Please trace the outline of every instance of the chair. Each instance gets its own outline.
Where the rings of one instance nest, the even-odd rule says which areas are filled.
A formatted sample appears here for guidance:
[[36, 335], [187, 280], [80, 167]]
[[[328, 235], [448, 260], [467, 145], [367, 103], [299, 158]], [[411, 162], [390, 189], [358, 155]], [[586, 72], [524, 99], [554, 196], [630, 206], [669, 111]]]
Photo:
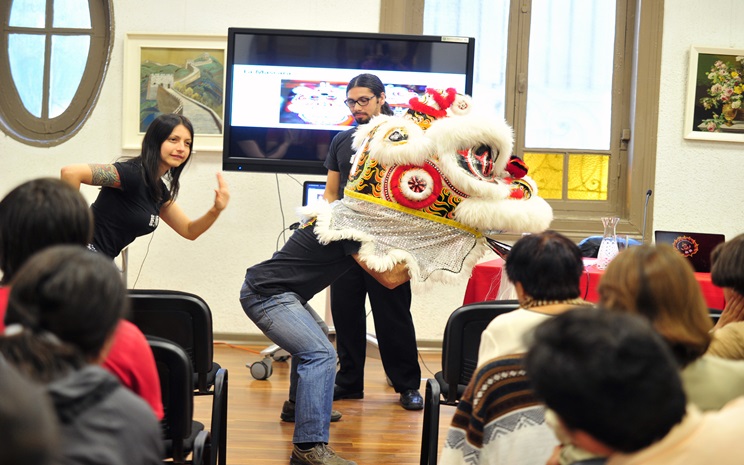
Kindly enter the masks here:
[[474, 374], [456, 409], [441, 456], [442, 463], [466, 463], [474, 465], [496, 463], [505, 464], [546, 463], [558, 442], [555, 434], [545, 421], [546, 408], [533, 391], [523, 365], [523, 355], [515, 354], [492, 359], [482, 364]]
[[437, 461], [438, 445], [439, 413], [441, 405], [456, 406], [476, 368], [481, 335], [493, 318], [516, 309], [520, 306], [516, 300], [504, 300], [472, 303], [458, 308], [450, 315], [445, 328], [442, 346], [442, 371], [435, 374], [434, 379], [427, 379], [426, 384], [420, 461], [421, 465], [435, 465]]
[[[193, 404], [192, 373], [191, 362], [183, 349], [173, 342], [160, 338], [148, 336], [148, 342], [153, 352], [160, 379], [164, 412], [164, 416], [161, 422], [167, 457], [177, 464], [209, 465], [212, 456], [210, 435], [202, 423], [193, 420]], [[193, 458], [187, 462], [186, 457], [191, 453]]]
[[[220, 371], [225, 372], [222, 376], [221, 400], [213, 399], [213, 407], [212, 418], [218, 418], [220, 423], [211, 425], [212, 435], [216, 436], [214, 452], [219, 458], [219, 465], [225, 465], [225, 451], [227, 408], [227, 371], [213, 361], [213, 339], [211, 310], [205, 301], [197, 295], [175, 290], [149, 290], [129, 289], [129, 294], [131, 307], [130, 320], [147, 336], [155, 336], [175, 343], [181, 347], [187, 354], [192, 366], [192, 385], [195, 395], [217, 395], [216, 382]], [[214, 412], [215, 406], [221, 412]]]
[[226, 465], [227, 419], [228, 379], [228, 371], [224, 368], [220, 368], [216, 375], [214, 387], [214, 394], [211, 419], [211, 432], [212, 442], [210, 463], [214, 465]]

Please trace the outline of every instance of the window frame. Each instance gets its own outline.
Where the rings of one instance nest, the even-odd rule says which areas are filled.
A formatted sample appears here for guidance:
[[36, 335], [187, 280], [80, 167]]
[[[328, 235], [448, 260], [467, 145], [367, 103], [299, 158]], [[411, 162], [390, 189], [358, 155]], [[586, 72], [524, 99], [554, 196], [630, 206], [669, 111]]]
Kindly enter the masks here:
[[[654, 185], [656, 160], [661, 58], [661, 44], [663, 25], [663, 3], [649, 0], [627, 0], [627, 5], [617, 13], [617, 35], [624, 34], [622, 49], [624, 64], [620, 85], [613, 85], [613, 92], [623, 94], [614, 96], [613, 101], [619, 98], [624, 103], [618, 108], [613, 108], [611, 144], [619, 148], [620, 154], [611, 162], [607, 201], [597, 201], [591, 206], [585, 201], [549, 201], [555, 210], [555, 218], [550, 227], [578, 241], [589, 235], [600, 235], [603, 229], [598, 217], [613, 215], [622, 218], [617, 228], [618, 234], [645, 237], [652, 228], [651, 221], [644, 221], [648, 211], [653, 211], [653, 196], [646, 196]], [[396, 2], [392, 0], [381, 0], [380, 30], [387, 32], [421, 34], [423, 30], [423, 0], [405, 0], [407, 13], [402, 19], [391, 14]], [[509, 43], [518, 45], [520, 36], [529, 38], [529, 18], [530, 0], [511, 0], [509, 25], [519, 24], [508, 31]], [[518, 77], [517, 62], [513, 55], [527, 52], [510, 46], [507, 58], [505, 102], [508, 122], [514, 123], [516, 103], [515, 91]], [[504, 235], [503, 240], [516, 240], [519, 236]], [[411, 19], [411, 15], [417, 15], [418, 20]], [[523, 58], [525, 68], [528, 60]]]
[[[41, 28], [15, 27], [8, 26], [13, 1], [3, 2], [0, 6], [0, 19], [2, 19], [2, 28], [0, 36], [0, 82], [6, 82], [11, 87], [0, 94], [0, 129], [14, 139], [31, 146], [48, 147], [59, 145], [77, 134], [94, 109], [100, 95], [110, 61], [114, 34], [113, 9], [113, 2], [106, 0], [88, 0], [91, 17], [91, 28], [85, 30], [91, 39], [86, 65], [77, 90], [66, 110], [56, 117], [48, 118], [49, 78], [49, 70], [51, 54], [51, 35], [81, 35], [81, 29], [52, 27], [53, 0], [47, 0], [45, 26]], [[42, 117], [36, 117], [26, 109], [14, 84], [10, 69], [8, 48], [9, 35], [16, 33], [46, 35], [45, 59], [44, 96], [42, 102]]]

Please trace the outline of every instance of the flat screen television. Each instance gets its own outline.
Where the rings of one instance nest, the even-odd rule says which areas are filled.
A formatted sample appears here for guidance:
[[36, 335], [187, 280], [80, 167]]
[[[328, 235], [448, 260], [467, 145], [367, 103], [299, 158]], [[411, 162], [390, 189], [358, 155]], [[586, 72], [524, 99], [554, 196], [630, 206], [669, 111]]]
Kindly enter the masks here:
[[347, 84], [356, 74], [369, 73], [377, 75], [385, 85], [386, 100], [397, 113], [405, 113], [410, 97], [423, 93], [427, 87], [439, 89], [454, 88], [459, 92], [471, 94], [473, 80], [474, 38], [390, 34], [229, 28], [226, 63], [225, 116], [223, 151], [223, 169], [229, 171], [291, 173], [324, 175], [327, 171], [323, 165], [331, 139], [338, 133], [356, 124], [345, 102]]

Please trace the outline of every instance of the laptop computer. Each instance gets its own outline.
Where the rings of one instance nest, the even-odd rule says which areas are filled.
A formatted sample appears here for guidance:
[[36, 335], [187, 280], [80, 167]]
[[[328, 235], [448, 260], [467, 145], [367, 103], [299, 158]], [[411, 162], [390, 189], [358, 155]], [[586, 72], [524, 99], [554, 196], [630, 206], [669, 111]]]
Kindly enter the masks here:
[[709, 273], [711, 269], [710, 255], [713, 249], [719, 244], [725, 242], [725, 236], [722, 234], [702, 233], [671, 231], [655, 231], [655, 243], [665, 243], [671, 245], [685, 257], [689, 260], [696, 272], [700, 272]]
[[325, 190], [326, 182], [322, 181], [304, 181], [303, 186], [303, 191], [302, 206], [306, 206], [315, 202], [322, 198]]

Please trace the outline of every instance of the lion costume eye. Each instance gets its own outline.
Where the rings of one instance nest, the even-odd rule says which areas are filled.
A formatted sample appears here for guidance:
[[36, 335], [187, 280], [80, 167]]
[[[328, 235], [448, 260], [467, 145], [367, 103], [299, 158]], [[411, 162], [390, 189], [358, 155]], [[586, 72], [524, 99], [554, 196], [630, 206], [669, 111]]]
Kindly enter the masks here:
[[470, 174], [482, 180], [492, 180], [496, 178], [498, 174], [495, 168], [495, 163], [499, 156], [499, 151], [485, 144], [481, 144], [467, 149], [458, 150], [459, 156], [457, 160], [460, 167]]
[[403, 128], [395, 128], [388, 132], [386, 137], [390, 142], [397, 143], [402, 143], [407, 141], [409, 137], [407, 131]]

